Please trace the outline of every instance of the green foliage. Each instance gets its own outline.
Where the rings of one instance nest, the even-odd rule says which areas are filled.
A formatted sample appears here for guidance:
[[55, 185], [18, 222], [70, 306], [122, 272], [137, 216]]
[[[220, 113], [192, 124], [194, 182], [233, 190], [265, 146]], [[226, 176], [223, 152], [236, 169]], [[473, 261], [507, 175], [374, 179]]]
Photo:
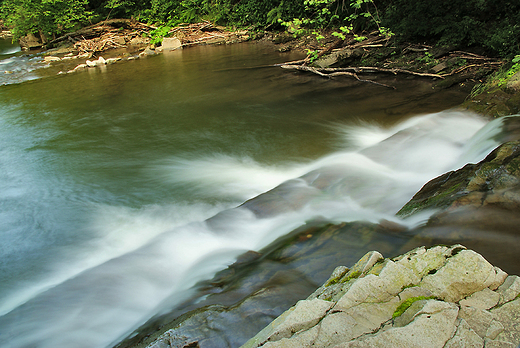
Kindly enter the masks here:
[[290, 18], [298, 17], [303, 11], [303, 5], [301, 1], [279, 0], [266, 0], [262, 1], [256, 0], [243, 0], [238, 2], [229, 0], [227, 2], [229, 8], [228, 21], [238, 25], [251, 25], [257, 27], [264, 27], [277, 25], [281, 22], [287, 21]]
[[430, 52], [427, 51], [425, 52], [423, 57], [420, 57], [416, 60], [418, 61], [422, 64], [427, 66], [431, 66], [437, 64], [437, 61]]
[[0, 15], [6, 25], [11, 28], [15, 39], [30, 33], [37, 33], [44, 39], [48, 39], [71, 30], [88, 21], [92, 13], [86, 10], [87, 0], [4, 0], [0, 9]]
[[378, 30], [380, 34], [390, 37], [394, 34], [388, 29], [382, 26], [377, 8], [373, 0], [351, 0], [345, 7], [345, 1], [331, 0], [304, 0], [305, 10], [303, 18], [295, 18], [289, 21], [281, 21], [281, 24], [287, 28], [295, 37], [308, 34], [308, 29], [313, 28], [339, 27], [339, 31], [334, 32], [331, 34], [343, 40], [347, 39], [347, 35], [352, 34], [355, 40], [362, 41], [367, 37], [356, 34], [357, 32], [374, 28]]
[[89, 7], [94, 10], [95, 15], [101, 20], [112, 18], [128, 18], [143, 19], [143, 14], [151, 5], [149, 0], [110, 0], [106, 1], [98, 0], [89, 0]]
[[432, 2], [427, 0], [377, 0], [382, 9], [382, 23], [397, 32], [400, 39], [415, 42], [425, 41], [437, 42], [442, 45], [451, 46], [467, 47], [477, 45], [488, 49], [490, 53], [506, 56], [511, 55], [520, 49], [520, 2], [507, 0], [441, 0]]
[[520, 55], [516, 55], [511, 61], [511, 64], [506, 67], [501, 69], [495, 73], [483, 83], [478, 84], [474, 86], [470, 94], [470, 97], [473, 98], [485, 92], [493, 91], [504, 87], [508, 82], [510, 78], [518, 72], [520, 72]]
[[173, 28], [172, 27], [165, 25], [166, 26], [161, 26], [154, 30], [150, 32], [150, 39], [151, 37], [150, 43], [153, 44], [160, 44], [165, 36], [167, 36], [169, 31]]
[[326, 37], [324, 36], [318, 31], [313, 31], [313, 33], [312, 33], [315, 37], [318, 43]]
[[312, 63], [314, 61], [318, 58], [318, 54], [319, 52], [317, 50], [313, 50], [307, 49], [307, 57], [308, 57], [310, 62]]
[[520, 71], [520, 55], [516, 55], [512, 60], [513, 65], [508, 69], [499, 73], [497, 76], [496, 81], [498, 87], [502, 87], [506, 85], [509, 79], [518, 72]]
[[[285, 27], [293, 36], [314, 35], [318, 41], [323, 40], [322, 29], [335, 28], [333, 35], [341, 39], [352, 37], [360, 42], [366, 38], [361, 32], [375, 30], [388, 38], [396, 33], [401, 40], [416, 42], [432, 41], [443, 45], [465, 47], [475, 45], [485, 47], [491, 53], [505, 57], [511, 57], [520, 51], [520, 1], [502, 0], [398, 0], [139, 0], [0, 0], [0, 19], [13, 30], [15, 39], [31, 32], [48, 39], [96, 21], [112, 18], [132, 18], [161, 26], [174, 26], [180, 23], [189, 23], [205, 20], [231, 26], [247, 27], [252, 30], [280, 28]], [[153, 33], [159, 38], [161, 32]]]

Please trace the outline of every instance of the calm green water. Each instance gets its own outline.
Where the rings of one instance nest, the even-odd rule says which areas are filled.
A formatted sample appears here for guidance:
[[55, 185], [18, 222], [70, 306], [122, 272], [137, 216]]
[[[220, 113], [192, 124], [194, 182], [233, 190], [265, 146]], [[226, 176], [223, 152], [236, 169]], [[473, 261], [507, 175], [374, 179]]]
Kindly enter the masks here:
[[[388, 79], [383, 82], [397, 85], [397, 91], [343, 79], [331, 80], [289, 72], [268, 65], [301, 58], [296, 54], [274, 52], [273, 48], [255, 44], [209, 47], [202, 46], [72, 74], [57, 75], [58, 67], [39, 69], [41, 57], [22, 55], [11, 46], [2, 42], [0, 57], [4, 73], [0, 95], [0, 341], [1, 347], [107, 347], [158, 311], [162, 300], [187, 290], [195, 281], [207, 278], [230, 263], [243, 250], [257, 249], [303, 223], [308, 217], [321, 216], [334, 221], [389, 218], [429, 179], [461, 164], [465, 143], [487, 122], [476, 116], [453, 112], [428, 115], [407, 121], [411, 116], [437, 112], [461, 103], [467, 91], [453, 90], [433, 94], [430, 83], [415, 79]], [[329, 180], [322, 192], [303, 195], [301, 207], [270, 219], [257, 219], [244, 209], [232, 209], [252, 197], [319, 168], [336, 168], [326, 175], [341, 184], [328, 186], [333, 180]], [[357, 150], [377, 145], [386, 138], [405, 130], [417, 134], [403, 139], [402, 146], [382, 146], [378, 156], [362, 156]], [[231, 215], [218, 227], [208, 225], [203, 221], [218, 213]], [[486, 144], [469, 159], [479, 159], [493, 144]], [[289, 186], [289, 191], [296, 192], [301, 185]]]

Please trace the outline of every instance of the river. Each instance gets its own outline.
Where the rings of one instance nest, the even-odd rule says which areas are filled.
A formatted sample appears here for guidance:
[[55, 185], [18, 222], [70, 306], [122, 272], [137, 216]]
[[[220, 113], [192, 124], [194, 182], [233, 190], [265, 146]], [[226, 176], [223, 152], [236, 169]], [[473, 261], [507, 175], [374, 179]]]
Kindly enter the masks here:
[[[25, 55], [15, 47], [2, 41], [0, 48], [0, 66], [3, 71], [0, 93], [0, 347], [64, 347], [91, 348], [111, 346], [156, 313], [165, 299], [184, 296], [197, 281], [206, 279], [233, 262], [244, 251], [257, 250], [316, 216], [334, 222], [362, 220], [376, 222], [382, 219], [400, 222], [393, 214], [429, 179], [469, 162], [481, 160], [497, 143], [490, 138], [495, 130], [480, 116], [449, 109], [462, 102], [468, 90], [454, 89], [433, 93], [431, 82], [418, 79], [386, 78], [397, 90], [345, 79], [327, 80], [317, 76], [285, 71], [269, 65], [299, 58], [297, 53], [278, 53], [271, 47], [253, 43], [218, 46], [202, 46], [60, 76], [52, 66], [45, 68], [40, 55]], [[243, 208], [234, 209], [246, 201], [291, 179], [284, 187], [295, 200], [279, 204], [281, 212], [262, 218]], [[215, 214], [226, 217], [214, 225], [204, 222]], [[402, 141], [385, 143], [385, 139], [400, 132]], [[425, 217], [405, 223], [419, 224]]]

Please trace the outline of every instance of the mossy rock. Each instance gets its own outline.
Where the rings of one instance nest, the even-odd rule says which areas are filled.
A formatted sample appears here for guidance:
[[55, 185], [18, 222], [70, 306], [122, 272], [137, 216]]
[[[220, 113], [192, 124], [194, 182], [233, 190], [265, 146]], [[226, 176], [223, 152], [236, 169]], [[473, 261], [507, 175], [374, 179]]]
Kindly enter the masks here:
[[392, 316], [393, 320], [394, 319], [402, 315], [408, 308], [412, 306], [412, 304], [416, 302], [422, 300], [427, 300], [436, 298], [433, 296], [428, 297], [422, 296], [417, 296], [419, 297], [415, 297], [409, 298], [399, 305], [394, 312]]
[[461, 107], [475, 112], [482, 115], [493, 117], [500, 117], [520, 113], [520, 91], [516, 91], [512, 89], [495, 87], [470, 98], [463, 103]]
[[[494, 190], [516, 190], [520, 184], [520, 141], [506, 142], [494, 150], [483, 160], [477, 164], [468, 164], [459, 170], [446, 173], [428, 182], [396, 215], [403, 217], [407, 217], [415, 213], [428, 209], [446, 210], [451, 207], [458, 207], [466, 205], [477, 207], [483, 204], [483, 197], [494, 192]], [[495, 206], [510, 204], [505, 197], [500, 202], [500, 197], [496, 197]]]

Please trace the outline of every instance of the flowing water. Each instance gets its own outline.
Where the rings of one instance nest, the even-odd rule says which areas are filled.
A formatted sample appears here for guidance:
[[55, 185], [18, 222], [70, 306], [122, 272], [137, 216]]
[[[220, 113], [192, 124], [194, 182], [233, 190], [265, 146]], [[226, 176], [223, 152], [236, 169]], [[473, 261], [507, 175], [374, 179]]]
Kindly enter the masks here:
[[[78, 73], [57, 76], [54, 68], [41, 69], [41, 57], [20, 54], [15, 47], [2, 43], [0, 57], [4, 73], [0, 95], [0, 347], [104, 347], [112, 345], [160, 310], [165, 298], [181, 300], [197, 281], [206, 279], [233, 262], [241, 252], [259, 249], [314, 217], [334, 222], [363, 220], [376, 222], [383, 219], [399, 222], [393, 215], [428, 180], [447, 171], [481, 159], [497, 144], [492, 139], [499, 128], [476, 115], [446, 109], [462, 102], [466, 91], [432, 92], [431, 84], [415, 79], [389, 79], [384, 81], [398, 86], [397, 91], [343, 79], [331, 80], [285, 71], [268, 65], [298, 58], [297, 54], [277, 53], [270, 47], [254, 44], [194, 48]], [[278, 186], [270, 203], [259, 207], [245, 201]], [[406, 224], [418, 224], [427, 217], [422, 216]]]

